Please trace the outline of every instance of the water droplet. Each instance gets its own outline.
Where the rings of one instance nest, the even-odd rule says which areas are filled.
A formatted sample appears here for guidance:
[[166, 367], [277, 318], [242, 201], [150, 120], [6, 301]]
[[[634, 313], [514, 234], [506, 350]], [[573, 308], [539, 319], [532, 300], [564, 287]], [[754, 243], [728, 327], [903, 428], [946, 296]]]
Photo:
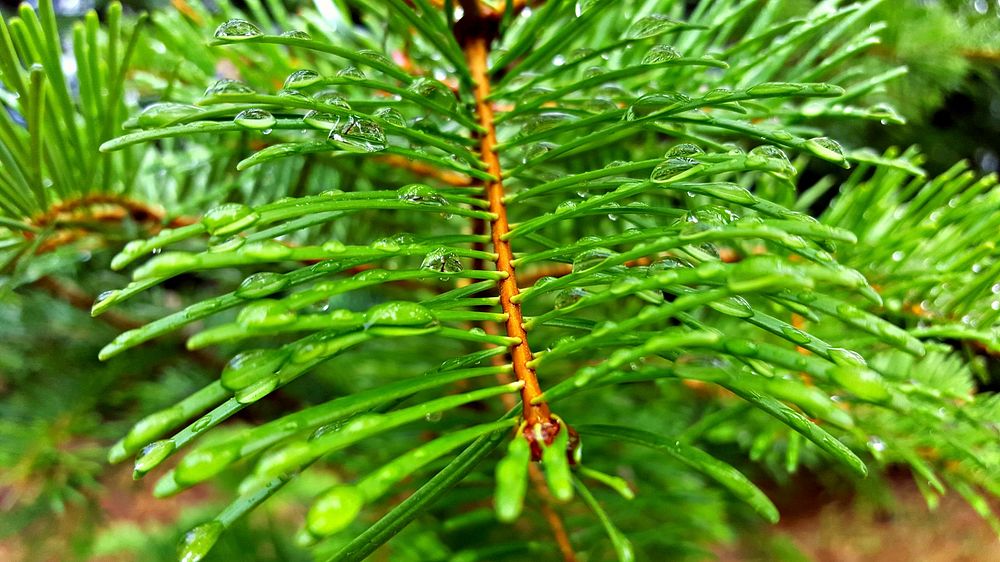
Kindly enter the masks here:
[[342, 530], [355, 520], [364, 505], [365, 499], [360, 490], [353, 486], [337, 486], [322, 494], [313, 504], [309, 510], [306, 519], [308, 530], [318, 536], [326, 536]]
[[342, 242], [338, 240], [331, 240], [326, 242], [321, 245], [321, 249], [325, 252], [336, 254], [342, 253], [347, 249], [346, 245]]
[[236, 80], [228, 79], [220, 79], [207, 88], [204, 93], [205, 97], [220, 95], [245, 94], [249, 94], [254, 93], [254, 90], [245, 84]]
[[882, 124], [896, 123], [901, 124], [905, 122], [905, 121], [896, 111], [892, 106], [884, 103], [879, 103], [869, 107], [866, 112], [872, 117], [880, 120]]
[[808, 335], [801, 331], [791, 326], [786, 326], [781, 329], [782, 334], [789, 340], [797, 344], [804, 344], [809, 343], [810, 339]]
[[[142, 254], [146, 245], [146, 242], [142, 240], [133, 240], [126, 244], [122, 250], [122, 254], [132, 257], [138, 256]], [[161, 231], [159, 235], [163, 235], [163, 231]]]
[[172, 407], [151, 414], [138, 421], [128, 432], [122, 442], [124, 447], [128, 451], [133, 451], [161, 436], [188, 418], [187, 414], [180, 408]]
[[597, 96], [585, 101], [584, 108], [589, 112], [597, 114], [615, 111], [619, 109], [618, 105], [612, 100], [601, 96]]
[[285, 288], [289, 282], [287, 277], [283, 274], [272, 272], [260, 272], [252, 275], [246, 278], [234, 292], [235, 296], [247, 299], [253, 299], [263, 297], [272, 294]]
[[295, 346], [291, 354], [291, 361], [298, 364], [309, 363], [319, 358], [324, 355], [327, 349], [322, 343], [308, 342], [304, 342]]
[[861, 399], [876, 402], [887, 400], [891, 396], [882, 377], [876, 372], [870, 369], [851, 366], [843, 366], [839, 365], [830, 370], [831, 378], [838, 384]]
[[[428, 253], [425, 257], [420, 265], [421, 269], [450, 274], [459, 273], [463, 271], [463, 266], [461, 261], [454, 252], [444, 247], [440, 247]], [[448, 280], [445, 276], [442, 280]]]
[[310, 110], [304, 115], [303, 120], [304, 122], [312, 127], [319, 129], [331, 130], [339, 126], [341, 120], [341, 116], [335, 114], [314, 110]]
[[411, 184], [398, 189], [397, 194], [399, 199], [410, 203], [433, 206], [443, 206], [448, 204], [448, 201], [433, 188], [423, 184]]
[[663, 15], [655, 14], [644, 17], [634, 22], [628, 29], [625, 34], [625, 39], [640, 39], [652, 37], [665, 33], [680, 23], [678, 21]]
[[161, 102], [152, 104], [143, 109], [141, 113], [135, 118], [135, 123], [138, 127], [145, 128], [166, 126], [174, 123], [180, 120], [187, 119], [205, 111], [204, 109], [196, 106], [185, 104], [169, 102]]
[[519, 132], [520, 135], [524, 136], [531, 135], [543, 132], [562, 124], [577, 120], [579, 119], [574, 115], [562, 112], [544, 112], [532, 116], [525, 120]]
[[760, 145], [750, 150], [748, 155], [753, 156], [761, 156], [770, 159], [776, 159], [785, 162], [790, 162], [784, 151], [777, 147], [772, 145]]
[[250, 404], [260, 400], [269, 394], [278, 387], [280, 380], [277, 375], [271, 375], [260, 379], [236, 391], [233, 397], [241, 404]]
[[214, 34], [215, 38], [231, 41], [238, 41], [248, 39], [262, 35], [260, 28], [250, 22], [240, 19], [231, 19], [218, 26]]
[[543, 276], [538, 279], [533, 286], [533, 289], [541, 289], [546, 285], [551, 283], [557, 280], [557, 278], [553, 276]]
[[771, 145], [761, 145], [750, 150], [747, 156], [746, 163], [749, 168], [753, 168], [764, 169], [780, 177], [787, 178], [792, 178], [797, 174], [797, 170], [789, 161], [786, 154], [780, 149]]
[[754, 314], [753, 310], [745, 299], [739, 296], [732, 296], [719, 301], [713, 302], [709, 304], [711, 308], [723, 314], [739, 318], [751, 318]]
[[277, 93], [278, 97], [283, 97], [296, 99], [303, 100], [308, 100], [308, 96], [299, 90], [293, 89], [281, 88]]
[[624, 295], [634, 292], [641, 283], [641, 280], [635, 277], [629, 276], [618, 280], [611, 285], [610, 292], [615, 295]]
[[321, 80], [320, 74], [314, 70], [308, 69], [301, 69], [293, 72], [287, 77], [283, 84], [284, 89], [290, 90], [307, 87], [317, 83]]
[[821, 158], [836, 161], [844, 161], [844, 152], [842, 146], [837, 142], [827, 137], [815, 137], [805, 142], [805, 147]]
[[242, 111], [234, 117], [234, 122], [241, 127], [258, 130], [264, 130], [272, 128], [276, 122], [275, 117], [269, 112], [263, 109], [255, 108], [251, 108]]
[[391, 107], [382, 107], [374, 111], [372, 115], [391, 125], [402, 128], [406, 126], [406, 121], [401, 112]]
[[213, 253], [221, 253], [234, 251], [243, 246], [246, 242], [247, 238], [237, 235], [233, 236], [212, 236], [209, 240], [208, 252]]
[[349, 66], [342, 69], [337, 72], [336, 76], [353, 80], [364, 80], [366, 76], [363, 71], [354, 66]]
[[851, 350], [845, 349], [843, 348], [831, 347], [828, 351], [831, 360], [836, 364], [847, 367], [856, 367], [863, 368], [868, 366], [864, 358], [859, 354]]
[[221, 522], [213, 520], [197, 526], [185, 533], [178, 547], [177, 557], [180, 562], [199, 562], [206, 556], [213, 547], [221, 534], [225, 528]]
[[573, 272], [586, 270], [599, 264], [605, 260], [618, 254], [610, 249], [604, 248], [594, 248], [580, 253], [575, 256], [573, 262]]
[[555, 213], [559, 214], [566, 213], [573, 210], [578, 206], [578, 202], [573, 200], [566, 200], [559, 203], [555, 209]]
[[263, 261], [277, 261], [287, 257], [292, 253], [291, 249], [280, 242], [273, 240], [259, 240], [247, 243], [238, 250], [240, 254], [252, 259]]
[[659, 273], [664, 271], [668, 271], [694, 267], [692, 263], [682, 258], [671, 256], [667, 256], [649, 266], [650, 272], [655, 273]]
[[905, 256], [905, 253], [901, 251], [897, 250], [891, 255], [891, 259], [895, 262], [899, 262], [903, 260]]
[[265, 377], [273, 375], [284, 363], [288, 356], [287, 352], [279, 348], [277, 349], [256, 349], [243, 352], [233, 357], [224, 368], [221, 377], [221, 382], [224, 387], [230, 390], [239, 390]]
[[880, 438], [876, 436], [870, 436], [868, 440], [868, 446], [873, 452], [878, 453], [884, 452], [886, 448], [885, 442]]
[[178, 484], [191, 485], [204, 481], [220, 472], [240, 457], [240, 441], [231, 441], [205, 447], [200, 447], [186, 454], [176, 467], [174, 475], [174, 479]]
[[330, 89], [326, 89], [315, 93], [312, 97], [316, 100], [325, 105], [332, 106], [346, 111], [350, 111], [351, 107], [348, 101], [340, 95], [337, 91]]
[[527, 163], [530, 161], [540, 157], [545, 154], [558, 147], [556, 144], [548, 142], [540, 142], [526, 145], [522, 151], [522, 157], [521, 159], [522, 163]]
[[311, 38], [309, 34], [303, 31], [299, 30], [289, 30], [282, 33], [281, 37], [309, 40]]
[[377, 123], [370, 119], [352, 116], [341, 125], [330, 131], [329, 138], [335, 142], [342, 148], [357, 152], [377, 152], [385, 149], [387, 144], [385, 133]]
[[694, 226], [693, 230], [697, 232], [708, 229], [727, 225], [740, 219], [740, 217], [728, 208], [717, 205], [705, 205], [688, 211], [678, 222], [687, 223]]
[[108, 290], [100, 293], [96, 298], [92, 306], [96, 307], [120, 294], [120, 290]]
[[416, 243], [416, 239], [412, 234], [403, 232], [393, 235], [392, 237], [398, 244], [403, 245], [412, 245]]
[[374, 240], [370, 245], [371, 248], [384, 252], [391, 253], [400, 251], [400, 243], [392, 237], [384, 237]]
[[449, 107], [456, 103], [456, 98], [450, 89], [439, 81], [425, 77], [421, 77], [413, 81], [407, 89], [416, 94], [433, 102]]
[[642, 60], [640, 64], [656, 64], [666, 62], [677, 59], [681, 57], [681, 53], [671, 46], [665, 45], [656, 45], [649, 50]]
[[753, 357], [757, 355], [758, 349], [757, 344], [749, 340], [741, 339], [726, 339], [723, 343], [725, 349], [730, 353], [734, 355], [749, 357]]
[[671, 181], [678, 176], [700, 164], [698, 161], [690, 158], [669, 158], [655, 167], [650, 176], [650, 180], [656, 183], [666, 183]]
[[380, 269], [374, 269], [370, 270], [367, 270], [356, 275], [355, 280], [363, 282], [380, 282], [389, 278], [389, 274], [386, 270]]
[[237, 322], [248, 328], [271, 328], [286, 325], [295, 321], [297, 315], [286, 306], [282, 301], [271, 299], [262, 299], [247, 304], [240, 312], [237, 317]]
[[704, 150], [696, 145], [689, 143], [683, 143], [674, 146], [665, 153], [664, 158], [688, 158], [704, 154]]
[[573, 305], [588, 294], [584, 289], [578, 288], [570, 288], [557, 292], [553, 305], [555, 309], [561, 309]]
[[190, 430], [196, 433], [200, 433], [204, 431], [209, 428], [212, 424], [214, 418], [210, 413], [198, 419], [199, 420], [193, 423]]
[[690, 102], [691, 100], [689, 96], [678, 92], [660, 92], [658, 93], [648, 94], [640, 97], [633, 102], [626, 113], [625, 120], [629, 121], [644, 118], [661, 111]]
[[138, 478], [153, 469], [165, 460], [176, 448], [175, 441], [168, 439], [153, 442], [145, 446], [136, 457], [134, 468], [134, 477]]
[[814, 302], [817, 298], [816, 294], [812, 292], [802, 292], [797, 295], [799, 300], [805, 303], [810, 303]]
[[360, 50], [359, 54], [372, 61], [382, 65], [392, 65], [390, 59], [380, 52], [368, 49]]
[[630, 100], [636, 97], [633, 92], [624, 88], [621, 85], [614, 83], [605, 84], [594, 90], [594, 98], [603, 98], [615, 101]]
[[369, 309], [365, 314], [365, 328], [370, 331], [382, 335], [391, 336], [421, 333], [438, 326], [438, 321], [431, 311], [419, 304], [405, 301], [394, 301], [377, 305]]

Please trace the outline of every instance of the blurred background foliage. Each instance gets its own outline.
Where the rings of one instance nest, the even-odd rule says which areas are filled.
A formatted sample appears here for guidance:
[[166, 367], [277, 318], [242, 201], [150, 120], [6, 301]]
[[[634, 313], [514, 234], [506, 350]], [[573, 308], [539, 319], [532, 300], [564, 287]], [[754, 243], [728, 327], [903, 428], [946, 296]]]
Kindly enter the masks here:
[[[174, 560], [176, 537], [226, 504], [239, 481], [237, 474], [172, 500], [153, 500], [148, 483], [133, 484], [128, 470], [105, 464], [105, 450], [134, 420], [172, 404], [214, 379], [224, 361], [221, 355], [184, 350], [181, 338], [164, 338], [109, 364], [97, 362], [97, 353], [117, 333], [177, 306], [178, 290], [195, 297], [214, 293], [212, 283], [229, 284], [240, 280], [224, 271], [196, 277], [180, 276], [155, 293], [152, 301], [129, 303], [121, 312], [94, 319], [87, 313], [94, 296], [104, 288], [125, 285], [126, 278], [109, 270], [110, 258], [117, 243], [197, 214], [213, 202], [231, 198], [252, 204], [323, 189], [301, 161], [286, 160], [234, 173], [234, 163], [251, 153], [239, 133], [220, 138], [224, 146], [190, 146], [177, 152], [169, 142], [119, 158], [133, 174], [110, 174], [120, 189], [152, 203], [143, 213], [130, 212], [124, 221], [84, 230], [74, 243], [55, 248], [31, 260], [15, 259], [38, 249], [0, 241], [0, 559]], [[858, 33], [877, 22], [885, 22], [880, 41], [853, 71], [859, 77], [902, 64], [909, 70], [873, 95], [872, 102], [889, 102], [906, 119], [905, 125], [859, 120], [819, 121], [820, 128], [851, 146], [921, 146], [931, 177], [966, 159], [979, 174], [1000, 171], [1000, 1], [884, 0], [856, 24]], [[254, 58], [246, 49], [205, 49], [204, 40], [222, 17], [185, 0], [125, 2], [123, 37], [142, 10], [153, 14], [129, 64], [121, 112], [102, 139], [120, 135], [124, 117], [159, 99], [195, 100], [212, 78], [238, 75], [250, 85], [272, 90], [278, 86], [268, 81], [300, 66], [297, 61], [267, 55]], [[638, 496], [632, 512], [617, 513], [619, 526], [643, 528], [628, 519], [668, 504], [669, 510], [658, 510], [658, 526], [648, 539], [672, 549], [665, 558], [703, 558], [713, 546], [744, 538], [739, 556], [716, 546], [715, 553], [733, 559], [802, 559], [798, 546], [766, 534], [748, 510], [654, 453], [629, 451], [629, 464], [651, 472], [644, 479], [655, 483]], [[784, 513], [806, 498], [862, 497], [858, 504], [876, 512], [891, 511], [892, 473], [862, 483], [807, 455], [798, 461], [808, 469], [797, 473], [782, 453], [800, 444], [758, 414], [729, 420], [722, 414], [703, 430], [710, 453], [741, 468], [780, 497], [786, 489], [792, 497], [778, 503]], [[287, 532], [301, 517], [311, 493], [349, 475], [331, 471], [310, 471], [229, 531], [211, 554], [213, 560], [311, 560]], [[473, 510], [464, 519], [438, 522], [433, 512], [404, 532], [396, 543], [407, 559], [435, 560], [478, 544], [472, 537], [507, 532], [493, 523], [490, 509]], [[366, 376], [380, 366], [352, 360], [357, 375], [349, 381], [335, 375], [342, 366], [335, 360], [322, 367], [308, 382], [281, 390], [278, 400], [260, 404], [240, 423], [272, 419], [274, 412], [313, 404], [313, 397], [364, 389]], [[665, 384], [660, 389], [672, 403], [688, 405], [669, 419], [638, 409], [634, 425], [677, 433], [722, 410], [699, 389]], [[311, 32], [326, 26], [368, 24], [338, 0], [284, 2], [284, 6]], [[73, 27], [92, 8], [105, 15], [106, 4], [75, 0], [56, 1], [68, 93], [80, 95], [74, 83]], [[997, 390], [997, 355], [977, 354], [967, 375], [968, 387]], [[849, 173], [813, 162], [801, 186], [831, 174], [847, 179]], [[780, 4], [790, 17], [805, 14], [814, 4], [806, 0], [789, 0]], [[268, 2], [234, 3], [235, 8], [256, 14], [279, 13]], [[17, 121], [11, 91], [0, 91], [10, 118]], [[424, 529], [442, 523], [450, 541], [446, 548], [438, 534]], [[817, 215], [830, 203], [827, 196], [810, 201]], [[611, 398], [627, 409], [632, 399], [626, 391]], [[14, 16], [17, 5], [3, 2], [4, 19]], [[409, 361], [420, 362], [420, 348], [408, 349]], [[605, 560], [609, 552], [594, 550], [589, 560]], [[187, 44], [185, 52], [166, 55], [167, 49]], [[415, 438], [405, 432], [381, 439]]]

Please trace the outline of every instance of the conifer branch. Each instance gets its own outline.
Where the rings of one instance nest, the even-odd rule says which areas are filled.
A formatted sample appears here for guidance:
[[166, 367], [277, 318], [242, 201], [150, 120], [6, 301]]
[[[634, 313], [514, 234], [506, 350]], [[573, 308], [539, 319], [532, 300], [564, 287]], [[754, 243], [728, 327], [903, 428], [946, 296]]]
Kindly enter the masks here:
[[[993, 426], [1000, 402], [974, 388], [984, 369], [972, 352], [978, 344], [999, 348], [996, 246], [982, 241], [998, 227], [996, 183], [960, 166], [924, 183], [915, 152], [849, 150], [812, 132], [817, 116], [899, 122], [892, 107], [867, 100], [902, 68], [864, 77], [848, 70], [877, 38], [878, 25], [853, 33], [872, 5], [817, 9], [804, 19], [717, 3], [662, 14], [663, 2], [551, 2], [540, 0], [386, 0], [329, 17], [356, 24], [327, 29], [316, 13], [252, 9], [256, 24], [234, 7], [223, 22], [200, 0], [178, 0], [157, 16], [156, 38], [194, 63], [179, 73], [137, 50], [138, 71], [167, 79], [168, 91], [126, 123], [121, 96], [131, 64], [104, 71], [95, 60], [121, 60], [120, 12], [111, 11], [105, 43], [96, 13], [75, 29], [79, 73], [62, 73], [52, 0], [41, 0], [42, 32], [28, 8], [0, 41], [0, 73], [29, 126], [1, 118], [0, 224], [11, 266], [75, 240], [101, 245], [137, 235], [110, 264], [115, 271], [134, 266], [129, 285], [103, 293], [92, 312], [125, 331], [100, 352], [103, 360], [169, 334], [184, 336], [193, 351], [220, 344], [231, 359], [215, 382], [137, 423], [108, 454], [113, 463], [135, 456], [135, 474], [148, 474], [176, 453], [186, 455], [156, 485], [157, 496], [175, 495], [241, 461], [255, 463], [230, 506], [184, 536], [182, 559], [199, 561], [223, 533], [295, 475], [349, 447], [399, 449], [397, 457], [317, 496], [298, 539], [309, 545], [341, 531], [382, 506], [399, 484], [452, 460], [337, 555], [337, 560], [363, 560], [439, 499], [446, 530], [493, 524], [476, 512], [482, 497], [448, 493], [506, 438], [508, 448], [495, 470], [495, 520], [514, 525], [528, 502], [551, 527], [517, 526], [525, 535], [501, 546], [442, 538], [458, 557], [488, 558], [547, 548], [549, 557], [575, 562], [576, 550], [605, 559], [591, 531], [603, 527], [620, 561], [663, 552], [660, 533], [627, 539], [637, 518], [615, 526], [614, 514], [657, 509], [650, 499], [635, 505], [626, 466], [652, 467], [663, 454], [724, 487], [770, 522], [779, 515], [764, 493], [734, 468], [690, 442], [707, 428], [721, 427], [719, 448], [746, 444], [725, 435], [755, 433], [750, 457], [791, 473], [830, 458], [862, 476], [868, 462], [910, 465], [931, 502], [951, 483], [976, 504], [978, 488], [996, 490]], [[190, 448], [202, 435], [338, 356], [320, 383], [345, 365], [367, 389], [280, 406], [281, 418]], [[435, 437], [416, 445], [370, 439], [407, 424], [440, 422], [438, 414], [495, 398], [508, 410], [501, 420], [465, 427], [481, 407], [425, 428]], [[688, 550], [704, 540], [712, 513], [687, 510], [674, 496], [666, 540]], [[827, 204], [832, 177], [800, 192], [806, 158], [856, 169], [816, 221], [805, 212]], [[109, 308], [159, 286], [156, 319], [141, 325]], [[86, 309], [91, 281], [51, 285], [45, 277], [33, 286]], [[590, 415], [628, 410], [626, 425], [586, 424]], [[597, 515], [588, 524], [574, 508], [559, 507], [578, 493]], [[217, 24], [211, 51], [181, 48], [203, 41], [203, 25]], [[618, 494], [590, 493], [575, 473]], [[589, 441], [586, 461], [571, 426], [570, 418]], [[173, 222], [160, 205], [182, 212], [202, 215]], [[421, 376], [406, 376], [414, 358], [430, 368]], [[704, 409], [675, 408], [690, 397], [706, 401]], [[75, 161], [99, 148], [106, 153], [96, 163]], [[97, 136], [73, 130], [78, 123], [96, 123]], [[549, 364], [544, 394], [535, 370]], [[643, 475], [669, 481], [677, 469]], [[216, 83], [220, 62], [233, 72]], [[219, 165], [186, 167], [203, 157]], [[66, 78], [80, 78], [77, 97]]]
[[[529, 480], [536, 493], [539, 500], [539, 507], [552, 533], [554, 539], [565, 562], [577, 562], [576, 555], [562, 519], [553, 506], [553, 500], [548, 490], [543, 473], [536, 463], [531, 463], [528, 468], [528, 474]], [[506, 409], [510, 410], [516, 407], [516, 399], [510, 394], [502, 394], [500, 399]], [[489, 334], [498, 335], [498, 328], [494, 322], [481, 322], [480, 327]], [[502, 356], [493, 356], [492, 361], [494, 366], [502, 366], [507, 363]], [[498, 383], [505, 384], [510, 382], [508, 374], [500, 373], [496, 376]]]

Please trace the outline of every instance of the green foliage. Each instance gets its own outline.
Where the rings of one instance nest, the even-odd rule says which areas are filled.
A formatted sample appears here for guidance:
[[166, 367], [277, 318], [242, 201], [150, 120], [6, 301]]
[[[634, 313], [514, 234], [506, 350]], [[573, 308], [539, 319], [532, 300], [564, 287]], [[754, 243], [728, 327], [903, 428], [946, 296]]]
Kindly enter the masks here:
[[876, 123], [861, 127], [830, 123], [831, 133], [882, 149], [893, 145], [919, 143], [926, 155], [930, 169], [942, 171], [959, 159], [971, 158], [982, 173], [998, 172], [995, 151], [985, 140], [995, 135], [1000, 125], [1000, 115], [991, 109], [995, 93], [999, 87], [997, 69], [1000, 56], [995, 47], [1000, 40], [1000, 6], [988, 2], [885, 0], [873, 9], [872, 16], [885, 21], [887, 27], [878, 33], [879, 43], [871, 47], [871, 61], [885, 60], [907, 67], [906, 74], [886, 85], [886, 92], [908, 124], [901, 127], [883, 127]]
[[[100, 349], [102, 380], [113, 381], [152, 352], [182, 338], [188, 351], [228, 358], [198, 390], [158, 397], [108, 453], [112, 463], [134, 458], [134, 477], [157, 476], [153, 494], [165, 498], [212, 479], [236, 497], [183, 535], [180, 560], [201, 560], [279, 493], [307, 503], [294, 541], [320, 559], [361, 560], [389, 542], [394, 560], [489, 560], [558, 553], [538, 505], [552, 503], [564, 517], [573, 548], [590, 559], [703, 558], [706, 544], [726, 538], [744, 511], [775, 522], [779, 511], [752, 480], [764, 474], [780, 482], [803, 466], [855, 479], [890, 464], [908, 466], [931, 505], [950, 487], [993, 522], [982, 493], [1000, 493], [996, 396], [977, 392], [976, 381], [989, 381], [985, 358], [1000, 351], [1000, 269], [994, 235], [1000, 225], [996, 176], [977, 177], [964, 163], [928, 178], [917, 150], [845, 149], [818, 128], [827, 121], [902, 122], [883, 89], [906, 72], [865, 55], [883, 31], [877, 1], [857, 3], [706, 2], [553, 0], [522, 10], [502, 1], [478, 16], [470, 5], [360, 0], [291, 12], [276, 2], [249, 2], [246, 14], [223, 1], [216, 12], [197, 2], [153, 13], [144, 36], [122, 37], [120, 8], [111, 6], [104, 32], [92, 13], [74, 30], [80, 87], [75, 99], [62, 72], [50, 2], [4, 25], [3, 81], [8, 92], [0, 193], [5, 242], [16, 285], [67, 269], [67, 259], [45, 269], [41, 249], [67, 226], [34, 219], [57, 203], [95, 193], [132, 198], [167, 209], [151, 222], [107, 234], [85, 227], [105, 245], [121, 247], [109, 266], [132, 276], [94, 302], [95, 317], [127, 312], [142, 319]], [[82, 283], [113, 285], [101, 259]], [[126, 119], [126, 92], [136, 92], [144, 108]], [[531, 416], [542, 403], [554, 411], [547, 426]], [[492, 40], [487, 60], [477, 59], [476, 42]], [[536, 396], [524, 372], [535, 373], [543, 393]], [[509, 299], [509, 270], [521, 292]], [[38, 69], [22, 53], [41, 53]], [[309, 477], [321, 484], [293, 489]]]
[[[90, 13], [84, 22], [75, 23], [72, 32], [72, 56], [63, 52], [55, 15], [50, 3], [42, 3], [38, 12], [23, 4], [18, 17], [0, 25], [0, 61], [3, 73], [3, 85], [8, 94], [3, 104], [11, 110], [0, 115], [0, 129], [3, 133], [1, 156], [4, 167], [0, 182], [4, 191], [0, 209], [8, 219], [5, 225], [23, 229], [12, 219], [29, 217], [47, 210], [53, 202], [94, 192], [115, 190], [110, 184], [128, 175], [130, 153], [99, 155], [96, 150], [101, 143], [120, 133], [125, 111], [123, 101], [125, 75], [136, 45], [137, 31], [125, 35], [121, 28], [122, 9], [117, 4], [108, 11], [106, 29], [101, 29], [96, 13]], [[72, 60], [77, 70], [73, 89], [63, 69], [66, 60]], [[142, 19], [134, 23], [141, 29]]]

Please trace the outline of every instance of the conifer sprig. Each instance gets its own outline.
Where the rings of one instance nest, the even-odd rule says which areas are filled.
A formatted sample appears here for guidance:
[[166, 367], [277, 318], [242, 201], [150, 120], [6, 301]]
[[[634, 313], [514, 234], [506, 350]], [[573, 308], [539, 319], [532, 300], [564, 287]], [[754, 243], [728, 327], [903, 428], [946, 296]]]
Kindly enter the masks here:
[[[217, 15], [197, 1], [184, 11], [154, 14], [152, 40], [186, 56], [166, 69], [110, 40], [107, 88], [71, 99], [56, 68], [14, 69], [12, 52], [28, 39], [35, 12], [24, 9], [0, 61], [27, 119], [8, 151], [38, 155], [48, 110], [64, 122], [70, 151], [102, 150], [87, 173], [121, 192], [178, 157], [214, 163], [172, 176], [159, 204], [200, 217], [132, 237], [110, 264], [132, 280], [95, 301], [93, 314], [154, 299], [183, 279], [212, 280], [213, 296], [197, 297], [113, 339], [100, 359], [118, 361], [155, 339], [180, 334], [190, 349], [213, 349], [230, 359], [216, 381], [137, 423], [109, 452], [115, 463], [135, 456], [135, 478], [151, 473], [176, 454], [182, 458], [156, 482], [155, 495], [169, 497], [227, 471], [244, 475], [231, 505], [183, 537], [180, 559], [201, 560], [226, 530], [308, 469], [356, 465], [343, 451], [367, 460], [342, 483], [317, 491], [296, 540], [338, 560], [362, 560], [420, 517], [435, 513], [451, 523], [471, 505], [492, 501], [499, 522], [526, 521], [465, 551], [441, 554], [486, 558], [505, 552], [596, 553], [628, 561], [640, 550], [683, 549], [702, 540], [690, 518], [672, 521], [663, 537], [640, 533], [658, 523], [630, 519], [628, 501], [664, 518], [657, 489], [703, 480], [773, 522], [778, 510], [742, 471], [710, 454], [717, 444], [736, 445], [772, 473], [829, 461], [850, 477], [865, 477], [871, 464], [901, 463], [914, 470], [930, 502], [949, 486], [981, 508], [979, 490], [997, 491], [997, 445], [989, 421], [997, 401], [973, 391], [974, 354], [997, 351], [997, 259], [988, 235], [998, 224], [996, 178], [977, 178], [960, 165], [936, 178], [925, 178], [916, 152], [849, 150], [821, 133], [819, 118], [901, 121], [891, 107], [877, 101], [880, 86], [906, 70], [886, 67], [865, 75], [854, 71], [882, 27], [864, 26], [878, 2], [824, 1], [803, 17], [788, 19], [775, 2], [699, 2], [693, 9], [660, 0], [569, 2], [358, 2], [357, 24], [251, 3], [249, 16], [224, 3]], [[13, 157], [0, 181], [5, 226], [28, 243], [42, 225], [22, 220], [68, 197], [58, 180], [63, 160]], [[320, 376], [366, 383], [252, 427], [226, 432], [243, 410]], [[135, 86], [156, 101], [126, 120], [121, 101], [131, 66], [141, 75], [167, 77], [159, 87]], [[825, 163], [852, 170], [805, 187], [801, 171]], [[418, 486], [400, 502], [387, 493], [410, 479]], [[840, 191], [815, 219], [810, 213], [834, 186]], [[100, 133], [72, 133], [102, 114]], [[115, 166], [141, 155], [141, 173]], [[552, 531], [535, 532], [539, 511]], [[51, 21], [51, 4], [42, 1], [41, 20]], [[116, 14], [107, 37], [122, 35]], [[114, 108], [97, 108], [105, 89]]]

